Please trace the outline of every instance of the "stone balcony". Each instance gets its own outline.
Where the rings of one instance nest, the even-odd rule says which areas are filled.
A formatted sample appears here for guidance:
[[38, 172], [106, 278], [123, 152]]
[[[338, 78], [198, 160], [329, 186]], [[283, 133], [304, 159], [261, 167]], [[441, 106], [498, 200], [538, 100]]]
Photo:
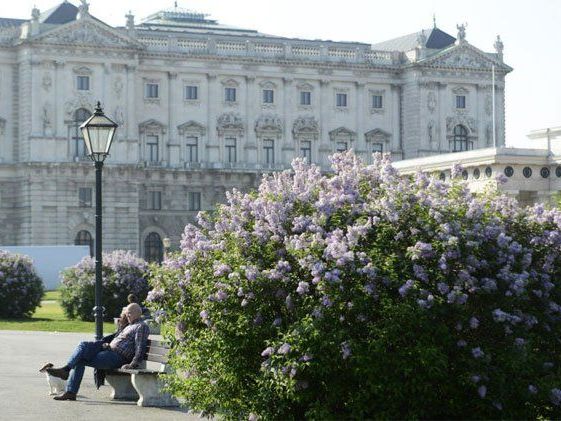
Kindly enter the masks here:
[[384, 66], [395, 66], [400, 64], [402, 59], [400, 53], [385, 51], [372, 50], [368, 44], [346, 44], [340, 45], [328, 42], [324, 43], [299, 40], [275, 40], [271, 39], [261, 40], [233, 40], [229, 38], [222, 39], [218, 38], [190, 37], [183, 36], [179, 37], [163, 36], [152, 34], [139, 34], [139, 41], [146, 46], [149, 52], [162, 52], [200, 56], [241, 57], [256, 59], [272, 59], [292, 61], [305, 61], [310, 62], [360, 64]]

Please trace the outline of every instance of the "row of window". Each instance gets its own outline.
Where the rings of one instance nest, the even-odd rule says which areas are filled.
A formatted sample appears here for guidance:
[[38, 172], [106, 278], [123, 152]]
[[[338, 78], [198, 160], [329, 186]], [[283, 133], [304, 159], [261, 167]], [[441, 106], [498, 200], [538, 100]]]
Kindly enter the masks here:
[[[151, 210], [162, 210], [162, 191], [158, 190], [152, 190], [147, 192], [146, 203], [146, 209]], [[187, 197], [187, 211], [201, 211], [201, 192], [188, 192]]]
[[[146, 237], [144, 241], [144, 258], [149, 262], [156, 262], [161, 263], [163, 259], [164, 249], [162, 239], [159, 234], [155, 232], [151, 232]], [[89, 247], [90, 256], [93, 256], [94, 248], [94, 240], [90, 232], [86, 230], [81, 230], [76, 235], [74, 241], [74, 245], [84, 245]]]
[[[159, 84], [155, 83], [145, 83], [145, 98], [150, 99], [159, 99]], [[184, 87], [184, 100], [199, 100], [199, 91], [198, 86], [188, 85]], [[224, 90], [224, 102], [234, 103], [237, 102], [237, 88], [233, 87], [226, 87]], [[274, 104], [275, 100], [275, 94], [273, 89], [262, 89], [262, 103], [267, 104]], [[312, 92], [308, 91], [300, 91], [300, 105], [308, 106], [312, 105]], [[345, 93], [337, 93], [335, 98], [336, 106], [339, 107], [348, 107], [348, 95]], [[379, 109], [383, 108], [383, 95], [372, 95], [371, 100], [371, 108]]]
[[[238, 162], [238, 139], [235, 137], [226, 137], [224, 140], [224, 161], [228, 163], [234, 163]], [[190, 136], [186, 138], [185, 149], [185, 162], [199, 162], [199, 138], [194, 136]], [[146, 160], [152, 163], [156, 163], [160, 161], [159, 157], [158, 136], [154, 135], [147, 136], [146, 149]], [[264, 138], [262, 142], [262, 162], [266, 164], [273, 164], [276, 162], [275, 151], [275, 139]], [[299, 142], [299, 156], [305, 159], [308, 163], [312, 163], [312, 142], [304, 140]], [[349, 141], [337, 141], [335, 147], [337, 152], [345, 151], [349, 149]], [[383, 143], [371, 143], [371, 152], [374, 153], [378, 152], [383, 154]]]
[[[147, 192], [147, 199], [146, 208], [152, 210], [161, 210], [162, 206], [162, 192], [155, 190]], [[80, 187], [78, 192], [79, 200], [79, 207], [92, 207], [92, 187]], [[187, 210], [192, 211], [201, 211], [201, 192], [188, 192], [187, 197]]]

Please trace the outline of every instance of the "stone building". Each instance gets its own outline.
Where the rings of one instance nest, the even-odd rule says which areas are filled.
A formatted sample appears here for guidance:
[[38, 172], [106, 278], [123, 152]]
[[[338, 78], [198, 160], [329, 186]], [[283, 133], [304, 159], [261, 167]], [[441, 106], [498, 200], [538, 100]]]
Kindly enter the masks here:
[[[0, 245], [92, 244], [94, 231], [93, 199], [94, 168], [84, 155], [84, 147], [78, 127], [92, 112], [95, 101], [100, 100], [106, 113], [120, 125], [104, 173], [104, 247], [131, 249], [150, 259], [159, 258], [165, 236], [177, 247], [184, 226], [202, 209], [212, 209], [231, 188], [249, 189], [256, 186], [263, 173], [287, 168], [294, 157], [301, 156], [326, 168], [330, 153], [351, 148], [367, 160], [375, 150], [390, 153], [394, 161], [492, 146], [493, 89], [496, 97], [496, 146], [504, 145], [504, 76], [513, 69], [503, 63], [503, 45], [498, 37], [494, 53], [486, 53], [468, 43], [463, 24], [455, 38], [436, 27], [377, 44], [296, 39], [272, 36], [255, 31], [222, 25], [205, 15], [178, 8], [157, 12], [137, 24], [133, 15], [127, 15], [125, 27], [111, 27], [89, 14], [88, 4], [83, 0], [79, 8], [66, 1], [43, 13], [34, 8], [29, 19], [0, 19]], [[493, 67], [497, 84], [491, 85]]]

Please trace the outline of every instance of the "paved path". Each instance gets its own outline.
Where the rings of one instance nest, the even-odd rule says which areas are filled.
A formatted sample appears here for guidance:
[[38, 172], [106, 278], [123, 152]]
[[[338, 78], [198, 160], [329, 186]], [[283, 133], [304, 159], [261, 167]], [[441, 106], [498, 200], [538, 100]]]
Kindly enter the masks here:
[[77, 401], [54, 401], [48, 394], [49, 389], [46, 376], [38, 371], [46, 362], [52, 362], [56, 365], [62, 365], [80, 340], [93, 340], [93, 335], [72, 333], [26, 332], [20, 331], [0, 331], [0, 420], [37, 420], [44, 421], [54, 420], [58, 421], [119, 420], [136, 421], [183, 420], [187, 421], [201, 420], [197, 416], [188, 414], [186, 409], [176, 408], [171, 409], [151, 408], [143, 408], [136, 406], [135, 402], [118, 402], [109, 400], [110, 386], [104, 386], [96, 391], [93, 380], [93, 369], [87, 367]]

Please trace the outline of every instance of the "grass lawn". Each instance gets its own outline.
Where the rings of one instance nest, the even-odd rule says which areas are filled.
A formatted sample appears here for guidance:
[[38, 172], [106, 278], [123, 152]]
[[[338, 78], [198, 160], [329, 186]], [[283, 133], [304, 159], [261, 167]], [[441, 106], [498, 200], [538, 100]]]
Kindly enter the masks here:
[[[30, 319], [0, 319], [0, 330], [15, 330], [38, 331], [63, 332], [72, 332], [95, 333], [95, 323], [67, 319], [60, 304], [60, 291], [47, 291], [42, 302], [41, 307], [38, 307]], [[114, 331], [114, 323], [104, 323], [104, 334], [108, 334]]]

